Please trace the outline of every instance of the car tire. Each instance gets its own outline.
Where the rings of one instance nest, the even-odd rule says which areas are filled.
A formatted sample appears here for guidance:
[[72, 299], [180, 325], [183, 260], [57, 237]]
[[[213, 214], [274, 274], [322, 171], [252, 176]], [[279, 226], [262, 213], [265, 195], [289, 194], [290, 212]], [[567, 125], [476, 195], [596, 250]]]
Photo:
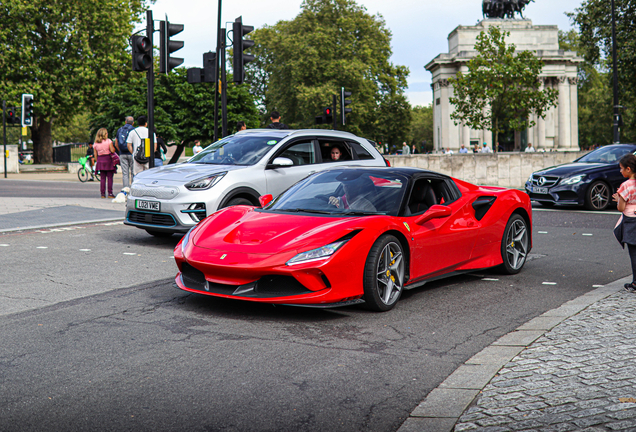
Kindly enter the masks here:
[[401, 243], [397, 238], [391, 235], [383, 235], [374, 243], [368, 255], [365, 265], [363, 281], [365, 308], [376, 311], [387, 311], [393, 308], [402, 294], [406, 272], [406, 260]]
[[501, 268], [504, 273], [510, 275], [519, 273], [525, 264], [530, 247], [530, 239], [528, 231], [528, 226], [526, 220], [518, 214], [513, 214], [509, 219], [506, 225], [501, 242], [501, 253], [503, 261]]
[[609, 205], [611, 201], [611, 189], [604, 181], [594, 181], [587, 189], [585, 197], [585, 206], [587, 210], [601, 211], [606, 209]]
[[146, 229], [147, 233], [153, 236], [160, 238], [165, 238], [170, 237], [174, 234], [170, 232], [159, 231]]
[[255, 205], [252, 202], [245, 198], [233, 198], [223, 206], [223, 208], [228, 207], [239, 205], [248, 205], [250, 206]]

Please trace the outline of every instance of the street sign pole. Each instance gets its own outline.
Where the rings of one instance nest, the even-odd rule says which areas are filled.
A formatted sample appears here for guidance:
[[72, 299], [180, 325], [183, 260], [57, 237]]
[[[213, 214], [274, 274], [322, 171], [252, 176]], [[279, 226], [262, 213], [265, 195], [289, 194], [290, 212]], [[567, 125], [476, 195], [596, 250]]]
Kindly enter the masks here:
[[[149, 158], [149, 168], [154, 168], [154, 154], [155, 156], [154, 147], [154, 82], [153, 41], [154, 25], [152, 11], [147, 9], [147, 24], [146, 35], [150, 42], [150, 59], [151, 57], [150, 67], [147, 71], [147, 102], [148, 116], [147, 120], [148, 136], [148, 140], [150, 153]], [[148, 154], [148, 148], [144, 149], [147, 156]]]
[[227, 90], [226, 67], [226, 29], [221, 29], [221, 39], [222, 43], [221, 50], [221, 55], [222, 73], [221, 77], [222, 83], [222, 93], [221, 97], [222, 105], [222, 137], [226, 137], [228, 134], [227, 106]]
[[337, 110], [337, 97], [336, 95], [332, 95], [332, 104], [333, 112], [332, 110], [333, 116], [333, 129], [334, 131], [337, 130], [337, 114], [336, 116]]
[[218, 0], [218, 13], [217, 36], [217, 43], [216, 50], [217, 54], [215, 64], [215, 72], [216, 82], [215, 86], [214, 111], [214, 141], [216, 142], [218, 138], [218, 81], [220, 77], [219, 70], [220, 53], [221, 39], [221, 20], [222, 0]]
[[4, 178], [7, 178], [7, 159], [6, 155], [7, 151], [6, 147], [7, 145], [6, 130], [6, 102], [4, 99], [2, 102], [2, 107], [3, 115], [2, 113], [3, 133], [3, 140], [4, 168]]

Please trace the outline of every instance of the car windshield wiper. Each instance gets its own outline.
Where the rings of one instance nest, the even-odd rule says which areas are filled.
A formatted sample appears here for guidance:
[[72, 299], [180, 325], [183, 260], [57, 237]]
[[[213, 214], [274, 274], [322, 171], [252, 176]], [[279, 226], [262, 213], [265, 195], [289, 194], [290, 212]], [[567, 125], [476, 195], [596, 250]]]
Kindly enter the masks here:
[[337, 214], [346, 215], [382, 215], [386, 213], [382, 212], [362, 211], [352, 210], [348, 210], [346, 211], [341, 213], [337, 213]]
[[308, 213], [327, 214], [331, 214], [333, 213], [328, 211], [309, 209], [295, 208], [293, 209], [272, 209], [272, 210], [288, 212], [304, 212]]

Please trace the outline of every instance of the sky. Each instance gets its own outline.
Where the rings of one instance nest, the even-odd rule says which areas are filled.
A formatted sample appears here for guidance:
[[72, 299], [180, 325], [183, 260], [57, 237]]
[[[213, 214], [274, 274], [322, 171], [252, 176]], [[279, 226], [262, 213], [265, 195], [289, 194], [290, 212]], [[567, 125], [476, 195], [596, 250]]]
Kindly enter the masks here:
[[[448, 52], [447, 35], [459, 25], [474, 25], [482, 19], [482, 0], [357, 0], [371, 15], [380, 14], [384, 19], [387, 27], [392, 33], [392, 63], [407, 66], [410, 70], [406, 95], [412, 105], [426, 105], [432, 102], [431, 83], [431, 74], [424, 69], [425, 65], [439, 54]], [[184, 67], [202, 67], [202, 53], [216, 49], [216, 34], [218, 3], [212, 0], [158, 0], [151, 7], [154, 20], [163, 20], [167, 14], [170, 22], [184, 24], [184, 31], [172, 38], [185, 41], [184, 47], [172, 56], [185, 58]], [[300, 13], [301, 0], [224, 0], [222, 4], [222, 26], [232, 28], [230, 23], [242, 15], [244, 25], [251, 25], [256, 28], [275, 24], [281, 20], [291, 20]], [[570, 19], [564, 14], [579, 8], [582, 0], [535, 0], [524, 9], [524, 16], [537, 25], [556, 25], [563, 31], [572, 27]], [[145, 27], [145, 14], [140, 28]]]

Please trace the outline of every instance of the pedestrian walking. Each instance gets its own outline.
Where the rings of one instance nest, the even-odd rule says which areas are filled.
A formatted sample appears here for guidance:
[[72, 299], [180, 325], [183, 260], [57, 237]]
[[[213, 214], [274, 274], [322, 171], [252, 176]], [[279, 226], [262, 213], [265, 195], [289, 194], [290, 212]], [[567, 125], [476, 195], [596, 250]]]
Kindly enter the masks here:
[[124, 188], [129, 187], [133, 180], [133, 156], [128, 149], [127, 142], [128, 136], [134, 129], [134, 118], [128, 115], [125, 119], [125, 125], [118, 129], [116, 135], [114, 144], [115, 149], [119, 151], [120, 163], [122, 170], [122, 183]]
[[632, 282], [624, 285], [625, 289], [630, 292], [636, 292], [636, 156], [629, 154], [622, 157], [619, 162], [620, 172], [627, 180], [623, 182], [616, 193], [612, 196], [617, 205], [618, 210], [622, 212], [621, 216], [615, 227], [614, 232], [617, 239], [623, 247], [627, 243], [632, 269]]
[[280, 114], [276, 111], [272, 111], [271, 115], [270, 116], [271, 123], [267, 126], [267, 128], [272, 129], [288, 129], [288, 126], [283, 123], [280, 122]]
[[[138, 127], [129, 133], [127, 140], [128, 149], [133, 156], [133, 171], [135, 175], [145, 170], [149, 169], [149, 158], [145, 158], [146, 162], [142, 163], [137, 159], [137, 151], [140, 146], [145, 146], [145, 139], [149, 137], [148, 127], [146, 127], [147, 123], [147, 117], [142, 115], [137, 118]], [[157, 140], [155, 135], [154, 140], [155, 145], [154, 152], [157, 149]], [[154, 153], [150, 152], [151, 156]]]
[[402, 149], [402, 155], [409, 155], [410, 153], [410, 149], [406, 142], [403, 142]]
[[[157, 167], [162, 166], [165, 158], [165, 154], [167, 153], [167, 147], [164, 140], [162, 136], [157, 135], [156, 142], [156, 150], [154, 156], [155, 163], [154, 166]], [[157, 132], [155, 127], [154, 129], [155, 133]]]
[[108, 137], [108, 133], [106, 128], [100, 128], [97, 133], [93, 147], [97, 156], [97, 169], [100, 173], [100, 190], [102, 198], [106, 198], [106, 182], [107, 184], [109, 198], [115, 198], [113, 191], [113, 177], [115, 170], [115, 165], [111, 156], [111, 153], [115, 153], [115, 149], [112, 141]]

